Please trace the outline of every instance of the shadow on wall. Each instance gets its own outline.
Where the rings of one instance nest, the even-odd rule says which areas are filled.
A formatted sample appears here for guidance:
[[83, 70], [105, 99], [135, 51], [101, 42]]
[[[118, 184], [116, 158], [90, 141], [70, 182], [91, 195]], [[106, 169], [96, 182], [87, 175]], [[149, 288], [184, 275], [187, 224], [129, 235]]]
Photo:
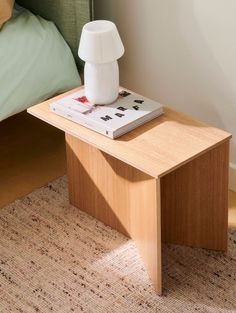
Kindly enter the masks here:
[[[195, 0], [181, 0], [177, 1], [171, 0], [149, 0], [145, 1], [137, 0], [126, 1], [122, 0], [117, 1], [99, 0], [99, 7], [96, 11], [97, 18], [104, 18], [113, 20], [117, 25], [126, 49], [126, 53], [120, 61], [120, 69], [121, 83], [127, 87], [152, 98], [209, 123], [227, 130], [236, 136], [235, 120], [236, 112], [236, 87], [233, 80], [236, 64], [230, 51], [234, 39], [236, 45], [236, 23], [231, 14], [232, 7], [236, 7], [235, 3], [231, 0], [226, 5], [223, 0], [214, 2], [210, 0], [201, 1]], [[233, 139], [231, 147], [231, 162], [236, 163], [236, 141]]]

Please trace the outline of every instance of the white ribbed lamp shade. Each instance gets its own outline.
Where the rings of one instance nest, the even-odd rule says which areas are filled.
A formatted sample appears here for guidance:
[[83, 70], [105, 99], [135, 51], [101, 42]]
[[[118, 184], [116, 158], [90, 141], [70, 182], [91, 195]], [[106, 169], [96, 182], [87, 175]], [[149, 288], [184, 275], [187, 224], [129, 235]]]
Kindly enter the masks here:
[[123, 45], [115, 24], [113, 22], [104, 20], [97, 20], [85, 24], [82, 31], [78, 53], [79, 57], [83, 60], [87, 62], [94, 63], [108, 63], [118, 59], [124, 54], [124, 47]]

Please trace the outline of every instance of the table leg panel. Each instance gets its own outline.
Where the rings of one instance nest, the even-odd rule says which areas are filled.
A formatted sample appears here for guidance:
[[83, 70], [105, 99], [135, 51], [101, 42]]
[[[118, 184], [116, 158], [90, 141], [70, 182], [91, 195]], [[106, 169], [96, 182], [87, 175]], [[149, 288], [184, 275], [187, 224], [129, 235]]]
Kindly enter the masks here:
[[132, 238], [137, 245], [141, 256], [148, 271], [157, 293], [161, 294], [161, 227], [160, 204], [160, 182], [154, 178], [111, 156], [70, 135], [66, 134], [67, 158], [69, 185], [69, 192], [70, 202], [77, 207], [122, 233]]
[[225, 251], [227, 249], [228, 227], [228, 178], [229, 156], [229, 142], [225, 142], [191, 161], [167, 175], [161, 178], [162, 233], [162, 238], [164, 242]]

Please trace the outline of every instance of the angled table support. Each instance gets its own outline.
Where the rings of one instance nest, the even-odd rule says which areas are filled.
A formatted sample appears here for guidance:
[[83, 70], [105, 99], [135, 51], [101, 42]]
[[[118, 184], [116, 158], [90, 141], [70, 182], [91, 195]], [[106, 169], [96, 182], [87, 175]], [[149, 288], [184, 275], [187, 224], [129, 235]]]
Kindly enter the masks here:
[[68, 134], [66, 136], [68, 177], [69, 181], [69, 195], [70, 203], [134, 240], [137, 246], [157, 293], [161, 294], [162, 290], [161, 275], [161, 243], [164, 242], [225, 251], [227, 247], [227, 221], [228, 213], [227, 200], [228, 160], [228, 142], [215, 148], [159, 179], [154, 178]]
[[161, 295], [161, 225], [160, 202], [160, 184], [158, 180], [111, 156], [72, 136], [67, 134], [66, 136], [67, 150], [67, 162], [69, 185], [69, 196], [71, 204], [79, 208], [127, 236], [131, 237], [136, 243], [146, 266], [148, 270], [156, 291]]

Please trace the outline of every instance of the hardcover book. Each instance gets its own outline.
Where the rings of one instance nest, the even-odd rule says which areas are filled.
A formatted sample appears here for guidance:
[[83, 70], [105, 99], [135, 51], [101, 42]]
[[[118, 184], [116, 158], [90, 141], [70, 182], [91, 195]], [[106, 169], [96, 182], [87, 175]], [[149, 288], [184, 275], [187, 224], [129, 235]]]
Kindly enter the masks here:
[[120, 89], [118, 98], [114, 103], [107, 105], [92, 105], [85, 96], [84, 89], [81, 90], [61, 99], [51, 103], [50, 108], [51, 111], [59, 115], [82, 125], [93, 130], [113, 139], [118, 137], [147, 122], [155, 118], [163, 113], [163, 106], [159, 103], [124, 89]]

